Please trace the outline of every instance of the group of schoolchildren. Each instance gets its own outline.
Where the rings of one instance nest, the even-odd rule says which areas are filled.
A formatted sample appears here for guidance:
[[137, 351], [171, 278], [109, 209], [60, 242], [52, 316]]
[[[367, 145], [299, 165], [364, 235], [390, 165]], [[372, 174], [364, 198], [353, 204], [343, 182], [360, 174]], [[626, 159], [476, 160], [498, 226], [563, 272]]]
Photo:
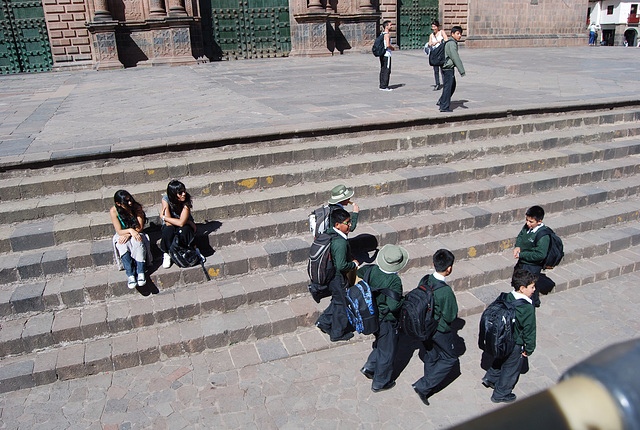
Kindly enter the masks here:
[[[445, 280], [452, 273], [455, 257], [449, 250], [439, 249], [433, 256], [434, 272], [422, 278], [417, 289], [430, 290], [433, 297], [432, 317], [437, 325], [434, 333], [426, 339], [418, 339], [406, 334], [401, 325], [403, 302], [412, 292], [403, 298], [402, 282], [398, 274], [408, 263], [409, 255], [404, 247], [388, 244], [378, 251], [374, 265], [364, 265], [352, 258], [348, 235], [356, 226], [359, 208], [353, 203], [354, 213], [345, 210], [355, 192], [342, 185], [333, 188], [329, 201], [330, 223], [326, 233], [332, 236], [330, 247], [331, 257], [336, 269], [328, 284], [331, 295], [330, 304], [317, 320], [316, 326], [330, 337], [330, 341], [342, 341], [352, 338], [354, 329], [348, 318], [346, 305], [348, 290], [356, 281], [352, 275], [355, 271], [358, 278], [367, 280], [378, 308], [379, 328], [374, 334], [375, 338], [371, 352], [360, 372], [372, 382], [371, 389], [375, 393], [391, 389], [396, 385], [395, 381], [417, 348], [424, 365], [424, 375], [411, 386], [425, 405], [429, 405], [429, 397], [439, 390], [454, 366], [459, 366], [459, 357], [464, 351], [464, 345], [451, 324], [457, 319], [458, 307], [454, 292]], [[526, 223], [517, 237], [513, 256], [518, 260], [514, 270], [511, 283], [513, 290], [503, 298], [515, 311], [515, 322], [512, 329], [515, 346], [506, 356], [490, 357], [491, 365], [482, 379], [483, 386], [494, 390], [490, 400], [495, 403], [508, 403], [517, 400], [513, 390], [523, 369], [528, 366], [527, 359], [536, 349], [536, 329], [535, 308], [540, 305], [535, 284], [544, 262], [549, 244], [549, 235], [536, 234], [545, 227], [543, 223], [544, 211], [540, 206], [533, 206], [526, 213]]]

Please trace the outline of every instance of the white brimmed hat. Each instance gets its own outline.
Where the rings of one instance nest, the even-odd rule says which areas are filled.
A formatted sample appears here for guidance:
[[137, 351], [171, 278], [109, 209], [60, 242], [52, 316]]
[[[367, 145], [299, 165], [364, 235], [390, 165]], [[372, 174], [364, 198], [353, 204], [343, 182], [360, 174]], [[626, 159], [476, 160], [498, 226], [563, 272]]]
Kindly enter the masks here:
[[348, 188], [344, 185], [338, 185], [331, 190], [331, 196], [327, 203], [332, 204], [336, 204], [349, 199], [354, 195], [354, 191]]
[[394, 273], [399, 271], [405, 267], [408, 262], [408, 254], [407, 250], [400, 246], [388, 244], [383, 247], [378, 253], [376, 260], [376, 264], [385, 272]]

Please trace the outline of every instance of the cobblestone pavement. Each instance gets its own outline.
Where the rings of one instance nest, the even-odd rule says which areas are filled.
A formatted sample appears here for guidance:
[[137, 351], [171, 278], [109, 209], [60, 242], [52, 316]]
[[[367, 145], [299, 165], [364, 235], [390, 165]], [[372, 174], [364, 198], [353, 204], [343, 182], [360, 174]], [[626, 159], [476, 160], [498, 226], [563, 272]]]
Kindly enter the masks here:
[[[370, 338], [364, 338], [314, 352], [277, 360], [279, 350], [296, 351], [303, 337], [324, 340], [318, 330], [304, 329], [292, 334], [169, 360], [150, 365], [68, 381], [0, 395], [1, 429], [125, 429], [142, 428], [165, 429], [215, 428], [300, 429], [384, 428], [419, 429], [445, 428], [501, 406], [490, 403], [491, 392], [481, 385], [480, 353], [476, 345], [479, 314], [468, 318], [460, 334], [466, 340], [467, 352], [461, 359], [462, 375], [442, 391], [431, 398], [431, 407], [424, 406], [409, 386], [420, 376], [422, 366], [416, 356], [398, 380], [398, 385], [390, 391], [375, 394], [370, 391], [370, 382], [358, 372], [370, 349]], [[543, 297], [543, 304], [538, 313], [538, 347], [530, 359], [530, 372], [522, 376], [514, 392], [522, 398], [551, 386], [566, 369], [607, 345], [636, 337], [640, 328], [640, 314], [636, 312], [640, 299], [636, 293], [640, 273], [632, 273], [610, 281], [606, 280]], [[275, 360], [260, 362], [258, 352], [264, 357], [270, 354]]]
[[[140, 148], [174, 146], [184, 142], [204, 141], [260, 134], [359, 125], [383, 121], [401, 121], [419, 118], [442, 117], [434, 105], [441, 93], [432, 91], [433, 73], [421, 51], [394, 51], [391, 78], [392, 93], [377, 91], [378, 61], [371, 55], [354, 54], [327, 58], [286, 58], [212, 63], [180, 67], [137, 68], [113, 71], [86, 71], [0, 76], [0, 160], [3, 164], [47, 160]], [[557, 106], [586, 102], [606, 104], [612, 100], [638, 99], [637, 71], [640, 67], [640, 56], [636, 48], [586, 46], [577, 48], [544, 48], [481, 50], [460, 49], [468, 76], [458, 79], [458, 88], [453, 98], [454, 115], [499, 111], [524, 107]]]

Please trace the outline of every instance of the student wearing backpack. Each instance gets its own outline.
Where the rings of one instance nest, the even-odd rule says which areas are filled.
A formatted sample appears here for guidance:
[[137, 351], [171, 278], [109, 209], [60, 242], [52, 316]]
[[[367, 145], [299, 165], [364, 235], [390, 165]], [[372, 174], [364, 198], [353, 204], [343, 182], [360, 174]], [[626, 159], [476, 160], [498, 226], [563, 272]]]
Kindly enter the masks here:
[[525, 270], [516, 268], [513, 274], [511, 284], [514, 289], [507, 297], [506, 302], [520, 300], [525, 303], [515, 307], [515, 320], [513, 334], [516, 346], [506, 359], [494, 359], [491, 366], [482, 379], [482, 383], [485, 387], [494, 389], [491, 399], [492, 403], [509, 403], [516, 400], [516, 396], [512, 391], [517, 383], [525, 362], [534, 351], [536, 346], [536, 325], [535, 308], [532, 302], [532, 296], [535, 290], [536, 275]]
[[[540, 275], [544, 263], [548, 253], [551, 239], [549, 235], [543, 235], [536, 237], [538, 231], [547, 228], [542, 221], [545, 213], [543, 208], [539, 206], [532, 206], [526, 212], [526, 222], [516, 239], [515, 247], [513, 251], [513, 255], [518, 261], [515, 267], [526, 270], [536, 275]], [[532, 299], [535, 307], [540, 307], [539, 294], [537, 290], [533, 295]]]
[[[429, 39], [427, 45], [433, 49], [438, 47], [442, 43], [447, 41], [448, 37], [445, 31], [440, 28], [440, 24], [438, 20], [434, 20], [431, 26], [432, 32], [429, 36]], [[440, 75], [442, 72], [442, 77], [442, 82], [444, 82], [444, 76], [441, 66], [434, 65], [433, 67], [435, 80], [434, 91], [440, 91], [443, 87], [440, 81]]]
[[369, 274], [369, 284], [372, 290], [378, 291], [387, 289], [397, 294], [396, 300], [385, 293], [377, 293], [376, 302], [378, 308], [379, 326], [378, 331], [374, 333], [375, 339], [372, 346], [372, 350], [365, 364], [361, 369], [361, 373], [366, 377], [372, 380], [371, 390], [375, 393], [393, 388], [397, 383], [392, 379], [393, 365], [398, 339], [398, 316], [402, 302], [403, 289], [401, 280], [397, 273], [405, 267], [408, 261], [408, 252], [400, 246], [388, 244], [379, 251], [376, 260], [376, 264], [371, 268], [364, 266], [358, 270], [358, 276], [362, 278], [366, 275], [367, 270], [372, 270]]
[[386, 20], [382, 23], [384, 38], [384, 43], [385, 51], [384, 55], [380, 56], [380, 64], [379, 89], [383, 91], [393, 91], [389, 88], [389, 84], [391, 69], [391, 51], [396, 49], [391, 45], [390, 33], [392, 25], [390, 20]]
[[451, 98], [455, 91], [456, 87], [455, 72], [455, 68], [457, 68], [461, 76], [465, 76], [466, 72], [458, 53], [458, 44], [462, 35], [462, 28], [459, 26], [454, 26], [451, 31], [452, 40], [446, 41], [444, 46], [445, 54], [445, 61], [442, 67], [443, 79], [443, 91], [441, 96], [436, 104], [440, 107], [440, 112], [452, 112], [450, 106]]
[[335, 209], [339, 208], [343, 209], [351, 203], [353, 206], [353, 211], [351, 214], [351, 219], [352, 225], [350, 229], [350, 233], [354, 231], [357, 225], [359, 211], [359, 207], [357, 203], [350, 201], [354, 194], [354, 191], [341, 184], [341, 185], [336, 186], [331, 190], [331, 194], [328, 200], [328, 205], [317, 209], [311, 214], [309, 219], [311, 230], [315, 237], [320, 234], [325, 232], [330, 226], [331, 214]]
[[331, 341], [347, 340], [353, 337], [353, 329], [347, 317], [345, 291], [348, 286], [347, 273], [358, 268], [359, 262], [351, 257], [351, 251], [347, 236], [352, 226], [350, 214], [346, 210], [339, 208], [332, 212], [331, 218], [333, 227], [328, 230], [327, 234], [334, 235], [330, 248], [330, 254], [335, 270], [335, 275], [329, 283], [329, 288], [331, 292], [331, 301], [329, 305], [317, 320], [316, 325], [320, 330], [329, 335]]

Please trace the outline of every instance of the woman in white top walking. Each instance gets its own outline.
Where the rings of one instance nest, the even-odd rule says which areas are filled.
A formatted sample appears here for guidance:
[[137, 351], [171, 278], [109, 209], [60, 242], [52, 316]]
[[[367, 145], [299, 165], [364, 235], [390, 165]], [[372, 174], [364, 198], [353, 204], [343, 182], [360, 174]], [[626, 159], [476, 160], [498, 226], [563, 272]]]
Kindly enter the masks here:
[[[433, 49], [440, 45], [443, 41], [446, 42], [448, 38], [444, 30], [440, 29], [440, 24], [438, 20], [434, 20], [431, 27], [432, 31], [429, 37], [428, 45]], [[437, 91], [442, 89], [440, 78], [440, 74], [443, 72], [440, 66], [433, 66], [435, 80], [434, 91]], [[444, 82], [444, 74], [442, 79]]]

